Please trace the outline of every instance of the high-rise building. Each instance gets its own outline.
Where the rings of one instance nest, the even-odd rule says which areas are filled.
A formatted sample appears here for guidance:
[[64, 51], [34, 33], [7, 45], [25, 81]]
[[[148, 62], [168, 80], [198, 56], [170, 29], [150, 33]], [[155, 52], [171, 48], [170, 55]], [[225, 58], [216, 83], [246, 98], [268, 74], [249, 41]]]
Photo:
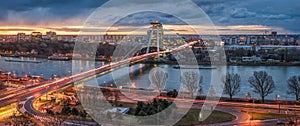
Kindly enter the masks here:
[[31, 41], [41, 41], [42, 39], [42, 33], [40, 32], [32, 32], [31, 35]]
[[277, 36], [277, 32], [275, 31], [273, 32], [271, 32], [271, 36]]
[[272, 31], [270, 36], [271, 36], [272, 45], [277, 45], [275, 44], [277, 40], [277, 32], [274, 31], [273, 33]]
[[128, 36], [126, 35], [110, 35], [106, 33], [107, 34], [103, 35], [103, 38], [104, 42], [117, 42], [126, 41]]
[[57, 37], [56, 32], [51, 31], [47, 31], [49, 32], [46, 32], [46, 38], [51, 41], [56, 41], [57, 39]]
[[24, 33], [18, 33], [17, 36], [17, 41], [20, 42], [24, 42], [26, 39], [26, 34]]

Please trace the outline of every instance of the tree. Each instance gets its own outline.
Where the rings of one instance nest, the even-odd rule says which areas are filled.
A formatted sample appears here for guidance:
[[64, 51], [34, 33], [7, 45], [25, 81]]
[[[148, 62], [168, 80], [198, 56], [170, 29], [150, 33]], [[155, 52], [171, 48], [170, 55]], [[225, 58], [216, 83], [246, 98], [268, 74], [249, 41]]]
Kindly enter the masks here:
[[67, 115], [71, 112], [71, 108], [67, 106], [64, 106], [61, 111], [61, 114], [66, 115]]
[[178, 91], [175, 89], [171, 90], [173, 91], [168, 91], [167, 94], [168, 97], [176, 98], [178, 94]]
[[158, 90], [160, 95], [162, 93], [160, 92], [164, 89], [167, 79], [167, 73], [160, 68], [158, 67], [156, 68], [154, 68], [150, 73], [150, 78], [149, 78], [152, 85], [153, 83], [154, 87], [154, 88]]
[[49, 115], [54, 115], [55, 114], [52, 110], [48, 109], [47, 108], [46, 113]]
[[79, 111], [79, 115], [83, 118], [86, 118], [87, 116], [87, 114], [85, 110], [84, 110], [80, 112]]
[[224, 81], [223, 79], [224, 85], [225, 83], [224, 93], [229, 95], [230, 99], [231, 101], [232, 99], [232, 97], [238, 93], [240, 92], [240, 88], [241, 80], [239, 75], [237, 74], [231, 73], [233, 74], [227, 73], [225, 79]]
[[300, 76], [294, 76], [290, 77], [287, 81], [288, 85], [288, 89], [287, 93], [290, 94], [292, 94], [296, 96], [296, 101], [299, 100], [300, 96]]
[[193, 98], [193, 94], [198, 92], [202, 90], [200, 83], [201, 85], [203, 78], [203, 77], [196, 73], [196, 72], [190, 71], [192, 72], [185, 72], [181, 77], [181, 82], [186, 88], [190, 93], [191, 94], [191, 98]]
[[135, 115], [138, 115], [140, 111], [141, 111], [144, 106], [144, 102], [139, 101], [138, 100], [137, 105], [135, 112]]
[[43, 121], [44, 126], [63, 126], [64, 125], [64, 121], [66, 120], [64, 116], [56, 114], [52, 115], [48, 115], [46, 116], [47, 120], [48, 121]]
[[260, 72], [255, 71], [252, 77], [249, 78], [248, 82], [249, 82], [251, 87], [253, 88], [253, 92], [259, 94], [261, 97], [263, 103], [264, 103], [265, 97], [272, 93], [273, 93], [273, 92], [275, 88], [275, 84], [272, 78], [272, 76], [269, 76], [267, 72], [265, 71], [258, 71]]
[[[66, 119], [67, 118], [63, 115], [61, 114], [63, 113], [56, 112], [56, 113], [51, 110], [47, 110], [47, 114], [43, 116], [45, 117], [43, 118], [47, 118], [46, 120], [42, 122], [44, 126], [63, 126], [64, 122]], [[70, 107], [64, 107], [63, 109], [68, 110], [66, 109], [70, 109]]]
[[31, 124], [32, 122], [31, 118], [29, 117], [27, 117], [23, 115], [19, 116], [16, 116], [16, 115], [14, 112], [13, 115], [9, 117], [7, 121], [9, 121], [11, 126], [26, 126]]
[[79, 111], [75, 108], [72, 108], [71, 113], [71, 114], [76, 116], [79, 115]]

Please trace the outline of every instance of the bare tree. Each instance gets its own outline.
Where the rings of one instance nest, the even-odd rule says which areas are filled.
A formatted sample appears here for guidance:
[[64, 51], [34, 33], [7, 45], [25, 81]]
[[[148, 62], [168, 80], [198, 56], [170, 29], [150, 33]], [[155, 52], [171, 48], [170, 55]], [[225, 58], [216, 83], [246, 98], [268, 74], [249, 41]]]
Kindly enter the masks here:
[[19, 116], [16, 116], [15, 112], [12, 117], [11, 115], [8, 119], [10, 121], [10, 125], [15, 126], [26, 126], [34, 123], [32, 121], [30, 118], [23, 115]]
[[272, 76], [268, 75], [269, 74], [265, 71], [258, 71], [260, 72], [255, 71], [252, 77], [250, 77], [248, 81], [251, 84], [249, 85], [253, 88], [253, 92], [256, 93], [258, 93], [261, 97], [263, 103], [264, 103], [265, 97], [270, 94], [273, 93], [273, 92], [275, 88], [275, 84], [272, 78]]
[[61, 116], [63, 115], [53, 114], [55, 115], [50, 115], [46, 117], [48, 120], [43, 122], [44, 125], [47, 126], [63, 126], [65, 119], [66, 121], [65, 117]]
[[203, 78], [203, 77], [196, 73], [196, 72], [190, 71], [192, 72], [185, 72], [181, 77], [181, 82], [187, 89], [190, 93], [191, 94], [191, 98], [193, 98], [193, 94], [198, 92], [202, 90], [200, 83], [201, 85]]
[[300, 96], [300, 76], [294, 76], [290, 77], [287, 81], [288, 85], [288, 89], [287, 93], [290, 94], [292, 94], [296, 96], [296, 101], [299, 100]]
[[154, 68], [150, 73], [149, 79], [150, 79], [151, 84], [153, 84], [154, 88], [158, 90], [160, 95], [162, 93], [160, 92], [164, 89], [167, 79], [167, 73], [163, 70], [161, 68], [157, 67], [158, 68]]
[[233, 74], [227, 73], [225, 79], [224, 81], [223, 79], [224, 85], [225, 83], [224, 93], [229, 95], [230, 99], [231, 101], [232, 99], [232, 97], [238, 93], [240, 92], [240, 86], [241, 82], [240, 75], [232, 73]]

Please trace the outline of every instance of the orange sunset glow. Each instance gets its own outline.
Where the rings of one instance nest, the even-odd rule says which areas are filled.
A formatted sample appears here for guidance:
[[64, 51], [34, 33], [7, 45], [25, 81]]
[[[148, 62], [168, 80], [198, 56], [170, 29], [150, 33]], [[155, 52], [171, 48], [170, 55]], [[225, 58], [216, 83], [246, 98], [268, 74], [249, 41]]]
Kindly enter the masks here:
[[[42, 26], [0, 26], [0, 34], [3, 35], [16, 35], [17, 33], [21, 33], [30, 34], [33, 32], [40, 32], [44, 34], [48, 31], [53, 31], [57, 33], [59, 35], [77, 35], [82, 34], [86, 35], [109, 34], [138, 34], [136, 35], [142, 34], [146, 34], [143, 29], [147, 29], [149, 27], [147, 26], [113, 26], [109, 28], [103, 27], [96, 27], [74, 26], [46, 26], [48, 27]], [[242, 33], [255, 34], [259, 34], [265, 32], [263, 31], [271, 30], [275, 30], [282, 33], [286, 33], [285, 32], [282, 28], [275, 28], [259, 25], [244, 25], [222, 26], [201, 26], [179, 25], [171, 25], [165, 24], [164, 26], [166, 35], [167, 34], [173, 34], [177, 33], [182, 34], [198, 34], [194, 31], [196, 30], [201, 32], [201, 34], [238, 34]]]

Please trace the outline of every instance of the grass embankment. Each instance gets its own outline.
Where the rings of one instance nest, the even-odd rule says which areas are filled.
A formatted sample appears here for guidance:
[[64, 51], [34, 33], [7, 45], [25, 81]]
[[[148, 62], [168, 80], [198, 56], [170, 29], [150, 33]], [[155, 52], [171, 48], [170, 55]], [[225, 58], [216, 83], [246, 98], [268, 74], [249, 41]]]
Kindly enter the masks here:
[[208, 124], [219, 123], [229, 121], [236, 119], [236, 117], [235, 116], [228, 113], [223, 112], [214, 110], [210, 116], [205, 120], [203, 122], [199, 122], [198, 120], [199, 114], [201, 110], [199, 109], [190, 109], [184, 118], [182, 118], [178, 123], [177, 121], [176, 125], [189, 125], [204, 124]]
[[[198, 120], [199, 114], [201, 110], [199, 109], [190, 109], [187, 113], [180, 121], [175, 124], [178, 125], [189, 125], [204, 124], [208, 124], [219, 123], [229, 121], [236, 119], [236, 117], [235, 116], [228, 113], [223, 112], [214, 110], [211, 115], [205, 120], [203, 122], [199, 122]], [[118, 105], [121, 105], [123, 107], [129, 107], [134, 108], [136, 105], [132, 103], [118, 103]]]
[[249, 116], [250, 114], [251, 120], [261, 120], [272, 119], [285, 118], [289, 118], [294, 117], [294, 115], [286, 114], [288, 115], [284, 114], [281, 114], [267, 113], [249, 112], [248, 111]]

